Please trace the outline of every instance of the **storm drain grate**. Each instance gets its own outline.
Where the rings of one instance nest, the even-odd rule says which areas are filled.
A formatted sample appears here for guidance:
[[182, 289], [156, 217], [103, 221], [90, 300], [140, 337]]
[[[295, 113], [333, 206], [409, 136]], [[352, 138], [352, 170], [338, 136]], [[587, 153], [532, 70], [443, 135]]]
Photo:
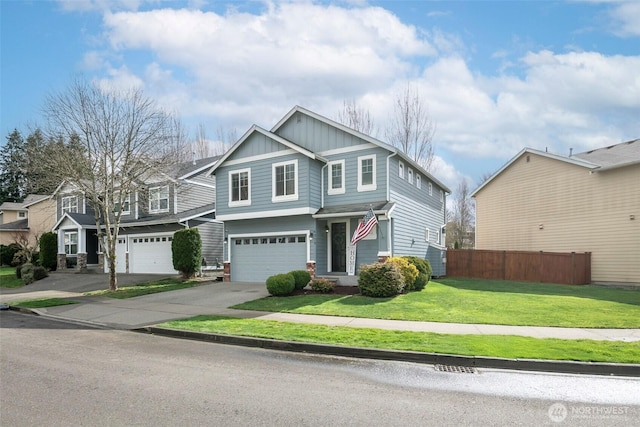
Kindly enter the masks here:
[[458, 366], [437, 364], [434, 367], [436, 371], [454, 373], [468, 373], [475, 374], [479, 372], [473, 367]]

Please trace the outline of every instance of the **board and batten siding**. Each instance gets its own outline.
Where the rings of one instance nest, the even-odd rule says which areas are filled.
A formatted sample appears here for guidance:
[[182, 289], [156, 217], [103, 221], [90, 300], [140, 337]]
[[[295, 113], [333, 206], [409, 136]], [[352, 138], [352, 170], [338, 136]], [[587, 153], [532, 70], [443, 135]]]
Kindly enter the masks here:
[[365, 141], [358, 137], [300, 112], [296, 112], [291, 118], [277, 129], [276, 134], [305, 148], [313, 152], [320, 153], [325, 151], [345, 148], [363, 144]]
[[605, 171], [591, 173], [587, 168], [529, 153], [524, 153], [476, 194], [476, 249], [564, 252], [592, 252], [592, 282], [623, 282], [640, 283], [640, 168], [636, 165]]

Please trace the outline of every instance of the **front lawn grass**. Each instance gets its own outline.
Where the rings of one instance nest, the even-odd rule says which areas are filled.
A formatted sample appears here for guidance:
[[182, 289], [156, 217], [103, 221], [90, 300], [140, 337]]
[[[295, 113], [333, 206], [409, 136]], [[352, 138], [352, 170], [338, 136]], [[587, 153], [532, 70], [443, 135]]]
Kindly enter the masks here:
[[188, 319], [171, 321], [158, 325], [162, 327], [202, 332], [280, 340], [327, 344], [354, 347], [476, 356], [507, 358], [558, 360], [568, 360], [589, 362], [628, 363], [640, 363], [640, 342], [622, 342], [583, 340], [539, 339], [527, 337], [494, 335], [458, 335], [405, 331], [400, 331], [307, 324], [251, 319], [243, 319], [218, 316], [198, 316]]
[[119, 287], [117, 291], [103, 290], [92, 291], [84, 294], [90, 296], [102, 296], [111, 298], [122, 299], [130, 298], [150, 294], [162, 292], [171, 291], [193, 287], [202, 284], [203, 282], [195, 280], [186, 280], [175, 278], [168, 278], [157, 281], [138, 284], [133, 286]]
[[12, 306], [16, 306], [26, 308], [42, 308], [56, 306], [74, 304], [79, 302], [66, 299], [56, 298], [47, 298], [43, 299], [27, 300], [11, 303]]
[[0, 287], [7, 288], [17, 288], [25, 285], [22, 279], [17, 278], [15, 271], [15, 267], [3, 266], [5, 267], [0, 267]]
[[352, 296], [334, 295], [309, 295], [282, 297], [269, 297], [237, 305], [231, 308], [250, 310], [384, 319], [460, 323], [595, 328], [640, 328], [640, 291], [598, 286], [575, 286], [474, 279], [448, 279], [431, 280], [423, 291], [405, 294], [390, 298], [373, 298], [356, 295]]

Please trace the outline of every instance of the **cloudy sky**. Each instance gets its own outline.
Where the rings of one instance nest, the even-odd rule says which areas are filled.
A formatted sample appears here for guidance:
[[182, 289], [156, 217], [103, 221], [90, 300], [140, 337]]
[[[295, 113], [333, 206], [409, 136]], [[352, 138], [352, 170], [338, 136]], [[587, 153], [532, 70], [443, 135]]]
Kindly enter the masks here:
[[193, 138], [200, 124], [212, 140], [218, 128], [235, 129], [241, 136], [253, 123], [269, 129], [296, 104], [335, 120], [345, 100], [353, 100], [372, 115], [379, 139], [384, 140], [396, 96], [408, 84], [418, 90], [436, 126], [434, 140], [437, 159], [434, 174], [453, 189], [462, 177], [469, 179], [473, 189], [483, 175], [496, 170], [526, 146], [566, 154], [640, 138], [640, 2], [604, 1], [332, 1], [223, 1], [103, 0], [27, 1], [1, 1], [1, 129], [5, 137], [14, 127], [27, 134], [29, 127], [38, 124], [45, 94], [65, 89], [76, 75], [122, 87], [137, 86], [161, 104], [178, 112]]

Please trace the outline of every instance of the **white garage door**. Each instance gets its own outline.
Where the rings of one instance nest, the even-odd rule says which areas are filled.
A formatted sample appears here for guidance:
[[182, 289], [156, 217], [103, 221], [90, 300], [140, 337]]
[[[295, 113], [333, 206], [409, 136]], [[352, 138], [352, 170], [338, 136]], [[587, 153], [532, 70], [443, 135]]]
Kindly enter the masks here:
[[[119, 237], [117, 242], [116, 249], [116, 273], [126, 273], [126, 238]], [[104, 266], [107, 268], [108, 272], [108, 266]]]
[[171, 248], [172, 234], [167, 235], [147, 236], [129, 236], [129, 273], [164, 274], [177, 274], [178, 272], [173, 269], [172, 253]]
[[248, 237], [230, 239], [231, 249], [231, 281], [264, 282], [269, 276], [280, 273], [286, 273], [293, 270], [306, 270], [307, 250], [307, 238], [303, 235], [290, 236]]

